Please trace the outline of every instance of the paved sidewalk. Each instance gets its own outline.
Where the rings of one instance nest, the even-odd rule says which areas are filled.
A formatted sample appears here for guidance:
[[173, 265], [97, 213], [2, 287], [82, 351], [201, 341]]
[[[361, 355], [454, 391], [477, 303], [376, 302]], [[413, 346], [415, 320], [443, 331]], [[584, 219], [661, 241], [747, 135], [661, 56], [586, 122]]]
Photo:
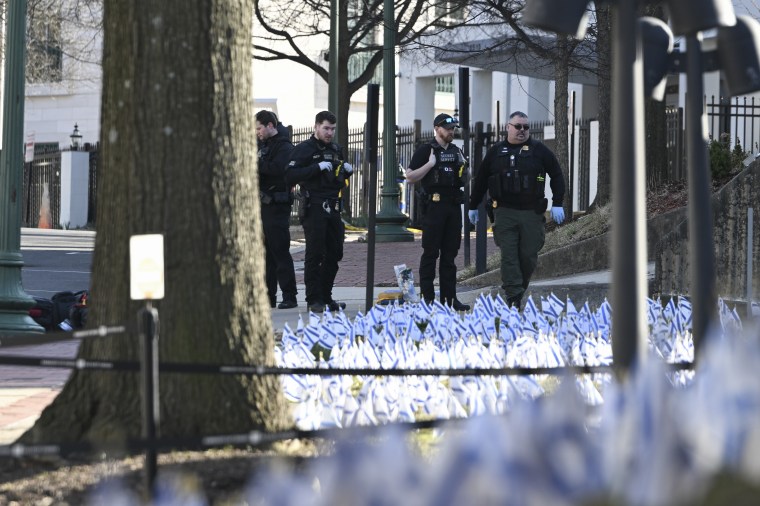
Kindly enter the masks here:
[[[0, 366], [0, 444], [10, 444], [32, 426], [43, 410], [58, 394], [71, 373], [70, 369], [9, 366]], [[7, 348], [0, 348], [2, 355], [16, 355], [70, 359], [75, 358], [79, 343], [76, 339], [48, 344]]]
[[[34, 423], [44, 409], [55, 397], [65, 383], [70, 373], [69, 369], [0, 366], [0, 444], [10, 444]], [[352, 317], [359, 311], [365, 311], [367, 272], [368, 244], [361, 241], [363, 233], [348, 232], [344, 249], [344, 255], [336, 280], [334, 298], [347, 302], [347, 313]], [[404, 264], [413, 269], [417, 281], [419, 262], [422, 251], [420, 234], [416, 234], [413, 242], [376, 243], [373, 300], [380, 292], [397, 287], [394, 265]], [[299, 307], [287, 310], [272, 309], [272, 320], [275, 330], [280, 330], [287, 321], [291, 326], [297, 323], [299, 317], [307, 314], [304, 300], [303, 273], [304, 243], [294, 232], [291, 250], [296, 266], [299, 289]], [[0, 348], [0, 354], [44, 357], [75, 358], [78, 347], [78, 341], [67, 341], [58, 343], [10, 348]], [[495, 287], [475, 288], [458, 287], [460, 300], [470, 304], [481, 291], [493, 291]], [[88, 245], [82, 246], [79, 236], [74, 236], [74, 242], [67, 245], [54, 245], [62, 251], [87, 249]], [[470, 251], [471, 262], [475, 262], [475, 240], [474, 232], [471, 236]], [[459, 269], [464, 267], [464, 250], [462, 247], [456, 261]], [[487, 248], [489, 256], [496, 250], [489, 236]]]

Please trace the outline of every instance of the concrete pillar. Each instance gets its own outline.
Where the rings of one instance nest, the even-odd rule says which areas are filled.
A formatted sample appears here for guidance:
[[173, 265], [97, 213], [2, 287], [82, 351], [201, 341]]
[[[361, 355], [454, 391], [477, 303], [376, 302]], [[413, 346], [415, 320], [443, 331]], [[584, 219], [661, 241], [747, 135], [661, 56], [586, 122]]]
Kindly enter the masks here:
[[473, 125], [480, 120], [486, 124], [492, 123], [492, 112], [493, 108], [492, 97], [492, 71], [478, 71], [476, 70], [471, 73], [471, 122]]
[[[542, 79], [520, 77], [521, 81], [528, 81], [528, 85], [526, 90], [521, 92], [527, 95], [527, 104], [525, 112], [527, 113], [530, 120], [536, 122], [546, 121], [550, 119], [549, 112], [554, 110], [554, 94], [550, 92], [550, 82]], [[566, 117], [566, 112], [562, 112], [563, 117]]]
[[435, 77], [418, 77], [415, 89], [415, 119], [421, 120], [423, 127], [423, 131], [432, 130], [432, 122], [435, 115]]
[[61, 156], [61, 197], [60, 226], [65, 229], [72, 229], [84, 227], [87, 223], [88, 213], [89, 183], [89, 153], [78, 151], [62, 151]]

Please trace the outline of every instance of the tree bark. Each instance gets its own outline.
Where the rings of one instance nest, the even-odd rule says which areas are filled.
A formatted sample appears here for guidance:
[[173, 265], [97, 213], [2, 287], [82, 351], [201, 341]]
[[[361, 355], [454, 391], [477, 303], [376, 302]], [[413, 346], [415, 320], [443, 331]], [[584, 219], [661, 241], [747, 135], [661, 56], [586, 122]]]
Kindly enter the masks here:
[[611, 121], [610, 117], [611, 97], [611, 82], [610, 78], [611, 66], [610, 54], [611, 50], [610, 27], [610, 9], [608, 4], [597, 5], [597, 43], [598, 65], [599, 129], [598, 170], [597, 193], [591, 208], [603, 206], [609, 203], [611, 199], [610, 160], [611, 155], [610, 146]]
[[[252, 0], [105, 0], [101, 147], [103, 168], [98, 201], [98, 225], [93, 266], [90, 325], [127, 323], [134, 330], [139, 303], [129, 301], [129, 236], [154, 232], [164, 234], [166, 297], [155, 304], [160, 314], [160, 361], [274, 365], [274, 341], [264, 279], [264, 258], [258, 194], [252, 100], [251, 37]], [[162, 374], [159, 381], [162, 436], [184, 436], [245, 431], [256, 428], [274, 430], [290, 425], [277, 376], [258, 379], [230, 376], [187, 374]], [[60, 394], [21, 440], [28, 442], [55, 441], [114, 441], [140, 435], [140, 393], [137, 373], [74, 372]], [[81, 342], [79, 358], [108, 360], [138, 360], [139, 343], [133, 330], [124, 335]]]

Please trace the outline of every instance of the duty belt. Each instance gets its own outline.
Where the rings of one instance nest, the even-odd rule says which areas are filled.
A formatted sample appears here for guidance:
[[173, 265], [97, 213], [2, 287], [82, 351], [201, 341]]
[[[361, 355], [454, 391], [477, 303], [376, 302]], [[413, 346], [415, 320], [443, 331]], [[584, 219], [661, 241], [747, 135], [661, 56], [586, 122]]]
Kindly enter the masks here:
[[428, 195], [431, 202], [451, 201], [455, 202], [459, 201], [459, 203], [463, 202], [462, 195], [454, 195], [445, 193], [435, 192]]
[[326, 213], [335, 212], [340, 213], [342, 209], [342, 203], [341, 199], [337, 198], [325, 198], [322, 203], [322, 208]]

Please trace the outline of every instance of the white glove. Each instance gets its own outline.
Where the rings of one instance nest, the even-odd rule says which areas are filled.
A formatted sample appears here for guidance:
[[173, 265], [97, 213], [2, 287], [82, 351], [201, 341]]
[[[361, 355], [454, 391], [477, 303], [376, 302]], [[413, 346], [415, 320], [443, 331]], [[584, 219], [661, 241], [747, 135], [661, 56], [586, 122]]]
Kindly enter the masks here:
[[479, 216], [479, 211], [477, 210], [470, 210], [468, 213], [468, 217], [470, 221], [473, 225], [477, 224]]
[[565, 218], [564, 211], [563, 207], [559, 206], [553, 206], [551, 209], [551, 216], [553, 220], [554, 221], [558, 224], [561, 224], [563, 222]]
[[331, 170], [332, 168], [332, 163], [328, 161], [322, 161], [318, 163], [319, 167], [322, 171]]
[[349, 175], [353, 173], [353, 167], [350, 163], [346, 162], [343, 163], [343, 168], [347, 175], [348, 174]]

